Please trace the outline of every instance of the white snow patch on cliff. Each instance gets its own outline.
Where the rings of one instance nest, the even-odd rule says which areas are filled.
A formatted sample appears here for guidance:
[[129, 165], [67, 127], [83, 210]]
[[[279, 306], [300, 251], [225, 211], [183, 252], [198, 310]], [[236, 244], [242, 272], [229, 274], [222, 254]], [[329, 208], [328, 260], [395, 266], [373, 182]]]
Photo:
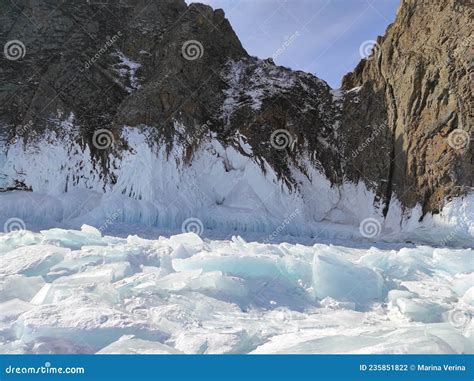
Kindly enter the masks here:
[[114, 68], [121, 78], [125, 78], [128, 82], [128, 85], [124, 85], [119, 81], [116, 82], [121, 85], [129, 94], [142, 87], [136, 75], [137, 71], [142, 65], [132, 60], [126, 56], [120, 51], [116, 51], [110, 55], [117, 57], [121, 62], [114, 64]]
[[293, 73], [273, 65], [265, 64], [264, 61], [258, 60], [256, 65], [245, 60], [238, 61], [230, 61], [227, 65], [227, 72], [222, 71], [222, 76], [228, 87], [224, 92], [226, 98], [223, 105], [223, 117], [225, 121], [229, 122], [230, 118], [235, 110], [245, 105], [249, 106], [254, 110], [260, 110], [263, 99], [276, 94], [280, 94], [291, 88], [295, 85], [295, 79]]

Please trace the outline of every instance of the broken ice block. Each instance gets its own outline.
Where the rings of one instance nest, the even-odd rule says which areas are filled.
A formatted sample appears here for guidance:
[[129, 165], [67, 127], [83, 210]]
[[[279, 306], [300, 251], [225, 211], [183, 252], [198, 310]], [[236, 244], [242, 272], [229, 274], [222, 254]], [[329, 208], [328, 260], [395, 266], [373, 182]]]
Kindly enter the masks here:
[[183, 259], [191, 257], [192, 255], [186, 248], [184, 245], [180, 244], [172, 251], [171, 256], [171, 258], [178, 258]]
[[26, 302], [19, 299], [14, 299], [0, 304], [0, 322], [7, 322], [16, 320], [19, 316], [30, 309], [34, 308], [34, 306]]
[[84, 246], [91, 245], [107, 245], [107, 241], [103, 238], [99, 236], [94, 232], [88, 230], [87, 228], [86, 231], [68, 230], [56, 228], [43, 231], [41, 231], [44, 237], [44, 242], [48, 243], [57, 244], [67, 248], [74, 249], [79, 249]]
[[177, 235], [171, 236], [169, 240], [170, 245], [175, 248], [179, 246], [179, 245], [183, 245], [191, 254], [197, 253], [199, 251], [203, 249], [204, 243], [202, 239], [196, 233], [188, 232], [190, 233], [185, 233]]
[[16, 274], [12, 275], [0, 276], [0, 302], [6, 301], [12, 299], [18, 298], [24, 301], [28, 301], [42, 288], [45, 283], [44, 279], [40, 276], [35, 276], [27, 277], [23, 275]]
[[412, 320], [427, 323], [433, 323], [442, 321], [442, 315], [445, 310], [441, 306], [431, 302], [420, 299], [415, 299], [399, 298], [396, 300], [396, 304], [401, 312], [406, 316]]
[[474, 272], [474, 262], [473, 258], [474, 254], [472, 249], [456, 250], [443, 248], [443, 249], [438, 248], [433, 251], [433, 258], [435, 261], [438, 268], [443, 270], [452, 274], [461, 273], [470, 273]]
[[100, 354], [178, 354], [183, 353], [172, 347], [162, 343], [154, 341], [149, 341], [136, 338], [132, 335], [124, 335], [118, 340], [103, 348], [97, 353]]
[[71, 250], [51, 245], [38, 245], [18, 248], [0, 256], [0, 273], [9, 274], [23, 274], [27, 276], [42, 275], [47, 274], [50, 268], [62, 260], [65, 254], [66, 254]]
[[383, 289], [383, 279], [378, 273], [368, 268], [350, 262], [334, 255], [324, 254], [315, 254], [313, 262], [313, 286], [317, 297], [321, 298], [330, 297], [338, 300], [347, 301], [351, 301], [359, 305], [368, 303], [381, 298]]
[[60, 277], [53, 282], [54, 284], [77, 285], [89, 285], [99, 283], [108, 283], [117, 281], [132, 274], [132, 270], [130, 264], [127, 262], [116, 262], [118, 263], [113, 263], [86, 268], [85, 271], [77, 273], [72, 275]]

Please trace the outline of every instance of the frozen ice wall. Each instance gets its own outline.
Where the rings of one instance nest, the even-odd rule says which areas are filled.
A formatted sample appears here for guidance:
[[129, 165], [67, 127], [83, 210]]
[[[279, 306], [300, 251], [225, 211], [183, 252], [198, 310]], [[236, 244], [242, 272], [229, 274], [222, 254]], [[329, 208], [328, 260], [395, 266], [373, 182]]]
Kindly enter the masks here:
[[[61, 128], [56, 132], [50, 132], [44, 140], [25, 146], [22, 137], [9, 147], [6, 156], [0, 156], [0, 179], [3, 185], [13, 185], [15, 179], [31, 187], [34, 192], [14, 192], [0, 193], [0, 223], [4, 224], [10, 218], [19, 218], [31, 229], [50, 227], [79, 227], [85, 223], [110, 231], [122, 224], [174, 229], [180, 230], [184, 222], [191, 218], [199, 220], [201, 230], [251, 232], [267, 233], [269, 239], [284, 234], [325, 237], [378, 239], [383, 236], [389, 239], [415, 239], [442, 245], [457, 244], [463, 246], [474, 236], [472, 196], [456, 200], [445, 209], [442, 216], [427, 217], [421, 226], [418, 221], [421, 215], [418, 208], [404, 213], [395, 198], [389, 213], [385, 220], [374, 201], [375, 195], [362, 184], [346, 183], [339, 187], [332, 186], [326, 177], [304, 160], [291, 168], [298, 187], [290, 188], [267, 163], [254, 158], [245, 137], [241, 135], [235, 137], [234, 145], [224, 147], [212, 136], [205, 138], [189, 164], [183, 162], [184, 147], [176, 141], [171, 152], [150, 142], [148, 128], [124, 128], [121, 137], [129, 145], [129, 150], [109, 158], [109, 176], [104, 177], [99, 167], [90, 160], [90, 152], [77, 144], [77, 132], [72, 114], [66, 119], [58, 123]], [[363, 233], [366, 220], [373, 225], [376, 235]], [[437, 226], [444, 232], [440, 237]], [[176, 123], [176, 129], [183, 127]]]

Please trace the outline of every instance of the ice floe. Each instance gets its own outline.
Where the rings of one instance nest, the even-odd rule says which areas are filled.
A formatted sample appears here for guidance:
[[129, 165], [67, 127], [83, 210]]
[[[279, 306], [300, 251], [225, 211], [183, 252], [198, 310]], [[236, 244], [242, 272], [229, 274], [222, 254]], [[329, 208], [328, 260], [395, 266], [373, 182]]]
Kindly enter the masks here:
[[212, 240], [190, 233], [144, 239], [134, 235], [124, 238], [105, 235], [91, 226], [83, 226], [81, 230], [50, 229], [36, 233], [25, 231], [0, 234], [0, 353], [473, 353], [473, 249], [453, 249], [385, 243], [365, 245], [348, 241], [344, 244], [315, 243], [311, 244], [249, 242], [237, 236], [229, 240]]

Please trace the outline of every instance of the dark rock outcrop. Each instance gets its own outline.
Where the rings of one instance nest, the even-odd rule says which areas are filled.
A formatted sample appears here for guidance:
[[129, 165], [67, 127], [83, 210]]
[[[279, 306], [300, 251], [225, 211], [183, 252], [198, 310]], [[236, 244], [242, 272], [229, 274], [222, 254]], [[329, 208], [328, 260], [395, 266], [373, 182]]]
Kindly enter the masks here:
[[[472, 145], [452, 147], [449, 139], [453, 131], [472, 133], [472, 11], [470, 4], [453, 0], [403, 1], [395, 22], [379, 40], [375, 53], [344, 78], [342, 90], [335, 92], [324, 82], [309, 74], [294, 71], [248, 56], [222, 12], [201, 4], [188, 5], [182, 0], [157, 2], [123, 0], [113, 3], [65, 1], [34, 1], [1, 2], [0, 40], [3, 46], [14, 40], [21, 41], [19, 57], [3, 57], [0, 61], [0, 136], [9, 143], [17, 138], [19, 129], [27, 144], [51, 129], [58, 129], [58, 120], [71, 113], [81, 132], [77, 141], [83, 147], [90, 146], [91, 159], [102, 167], [104, 182], [115, 181], [109, 170], [109, 157], [128, 149], [126, 142], [119, 142], [107, 151], [97, 150], [92, 143], [95, 130], [108, 128], [118, 139], [122, 126], [153, 126], [155, 141], [170, 147], [178, 140], [187, 147], [183, 161], [190, 162], [203, 137], [213, 135], [224, 145], [234, 145], [236, 133], [244, 135], [252, 149], [252, 157], [265, 170], [266, 161], [291, 188], [299, 187], [289, 168], [289, 163], [304, 171], [303, 158], [322, 171], [333, 184], [363, 181], [377, 193], [377, 201], [387, 210], [394, 194], [407, 208], [421, 202], [425, 212], [439, 210], [446, 196], [460, 194], [473, 185]], [[283, 149], [275, 149], [275, 144], [283, 144]]]

